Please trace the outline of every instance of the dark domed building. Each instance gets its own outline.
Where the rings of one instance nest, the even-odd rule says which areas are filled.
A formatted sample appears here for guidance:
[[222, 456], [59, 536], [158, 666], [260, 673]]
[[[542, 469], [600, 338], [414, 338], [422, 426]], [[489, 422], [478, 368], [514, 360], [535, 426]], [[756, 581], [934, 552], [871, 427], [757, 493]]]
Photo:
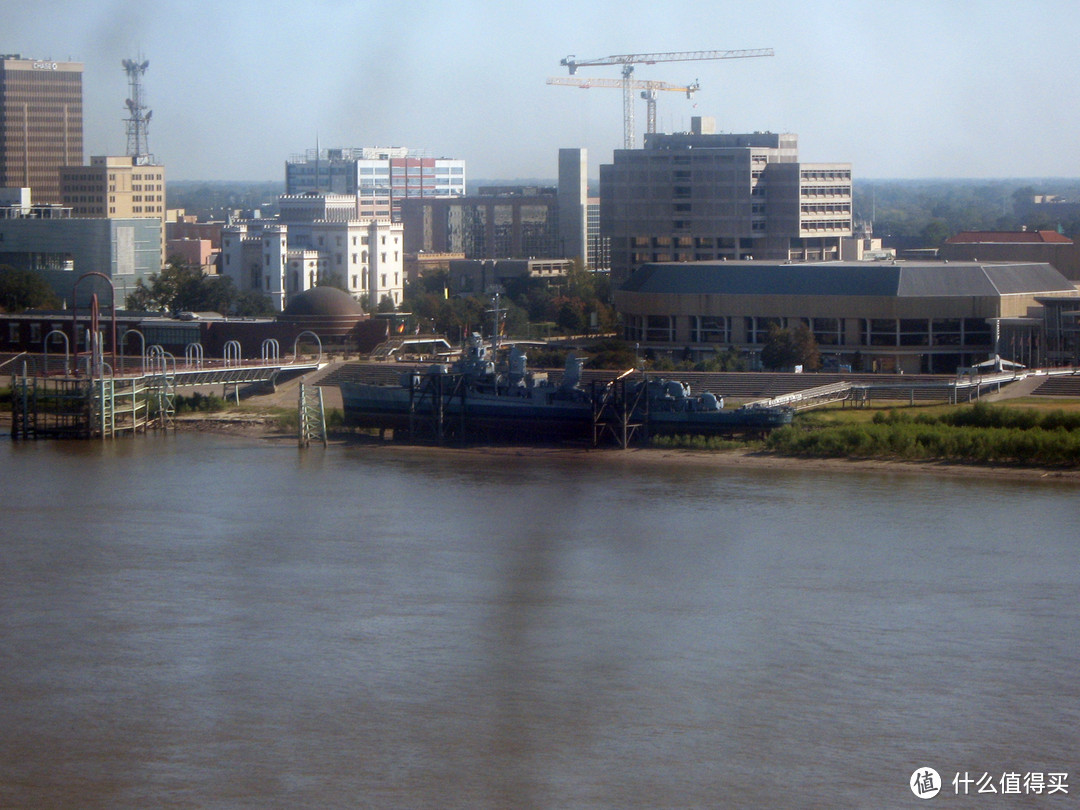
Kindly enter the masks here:
[[351, 331], [365, 316], [363, 309], [349, 294], [337, 288], [326, 286], [316, 287], [293, 296], [284, 310], [277, 317], [278, 321], [313, 331], [320, 335], [324, 340], [348, 335]]
[[310, 331], [315, 333], [325, 345], [359, 345], [362, 349], [386, 338], [386, 322], [374, 321], [367, 316], [359, 303], [343, 290], [328, 286], [319, 286], [295, 295], [277, 318], [278, 322], [299, 331]]

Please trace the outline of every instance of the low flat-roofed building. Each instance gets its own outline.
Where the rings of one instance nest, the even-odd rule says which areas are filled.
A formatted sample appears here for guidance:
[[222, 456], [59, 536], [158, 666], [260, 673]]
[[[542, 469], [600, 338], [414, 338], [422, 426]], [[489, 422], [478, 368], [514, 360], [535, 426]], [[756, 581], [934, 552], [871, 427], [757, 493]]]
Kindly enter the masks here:
[[218, 270], [217, 263], [220, 251], [213, 248], [210, 240], [192, 238], [168, 239], [166, 245], [166, 254], [169, 260], [179, 260], [188, 265], [198, 267], [204, 275], [216, 274]]
[[[66, 304], [71, 305], [73, 289], [82, 273], [101, 272], [112, 281], [118, 304], [123, 302], [139, 280], [160, 271], [162, 249], [160, 221], [148, 218], [72, 218], [70, 208], [53, 205], [24, 205], [20, 203], [7, 206], [0, 205], [0, 264], [37, 273]], [[104, 294], [95, 281], [78, 287], [80, 306], [85, 305], [93, 291]]]
[[1068, 279], [1080, 280], [1080, 252], [1072, 239], [1053, 230], [1021, 230], [1017, 231], [963, 231], [947, 239], [939, 253], [940, 258], [947, 260], [998, 262], [1008, 261], [1045, 262], [1051, 264]]
[[450, 261], [465, 259], [463, 253], [427, 253], [421, 251], [413, 254], [405, 253], [403, 267], [406, 284], [412, 284], [418, 282], [423, 276], [439, 272], [449, 272]]
[[[302, 335], [316, 335], [324, 349], [342, 349], [369, 352], [387, 337], [388, 321], [367, 317], [356, 301], [345, 292], [331, 287], [317, 287], [294, 296], [285, 311], [273, 318], [228, 318], [216, 313], [187, 313], [175, 319], [154, 313], [119, 310], [116, 314], [118, 353], [127, 357], [120, 371], [132, 371], [140, 367], [142, 351], [155, 344], [182, 359], [190, 344], [199, 344], [208, 357], [225, 357], [227, 343], [234, 341], [240, 344], [241, 357], [258, 358], [267, 339], [276, 340], [283, 355], [291, 353]], [[26, 353], [52, 357], [47, 366], [55, 371], [64, 356], [86, 351], [91, 314], [87, 308], [77, 311], [55, 311], [35, 310], [14, 314], [0, 314], [0, 354]], [[111, 315], [104, 312], [101, 319], [104, 351], [112, 353]], [[44, 360], [35, 360], [38, 368], [44, 368]]]
[[454, 260], [449, 263], [449, 273], [450, 289], [453, 293], [486, 294], [492, 286], [505, 284], [510, 281], [520, 279], [550, 280], [565, 277], [573, 267], [573, 259], [523, 259], [467, 260]]
[[[1011, 358], [1030, 366], [1044, 363], [1045, 331], [1042, 298], [1065, 298], [1080, 304], [1080, 289], [1047, 263], [841, 262], [789, 264], [754, 261], [738, 262], [650, 263], [642, 266], [614, 292], [615, 304], [624, 322], [624, 338], [649, 349], [702, 355], [732, 347], [754, 358], [761, 352], [772, 324], [788, 328], [803, 322], [813, 332], [823, 359], [831, 364], [910, 373], [954, 373], [958, 367], [971, 366], [1009, 346], [1022, 345], [1024, 356]], [[1019, 330], [1020, 342], [1009, 330]]]

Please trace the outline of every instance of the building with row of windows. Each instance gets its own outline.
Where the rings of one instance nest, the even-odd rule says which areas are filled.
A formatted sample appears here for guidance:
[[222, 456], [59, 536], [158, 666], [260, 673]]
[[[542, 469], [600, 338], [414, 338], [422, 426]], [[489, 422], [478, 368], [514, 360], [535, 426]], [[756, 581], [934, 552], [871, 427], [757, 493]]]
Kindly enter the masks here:
[[89, 166], [66, 166], [59, 169], [60, 193], [63, 205], [70, 208], [73, 216], [81, 218], [150, 218], [156, 221], [162, 233], [160, 264], [165, 264], [165, 166], [143, 163], [133, 156], [92, 156]]
[[387, 298], [396, 306], [401, 303], [404, 284], [404, 252], [402, 226], [385, 219], [365, 219], [357, 215], [355, 195], [310, 192], [279, 197], [279, 216], [274, 219], [255, 219], [232, 223], [222, 228], [220, 273], [232, 278], [238, 289], [258, 291], [269, 297], [275, 308], [281, 312], [295, 295], [319, 286], [334, 286], [346, 291], [356, 300], [365, 300], [372, 310]]
[[540, 257], [562, 257], [558, 225], [558, 201], [556, 189], [537, 187], [481, 187], [478, 194], [455, 198], [406, 200], [403, 205], [402, 216], [406, 239], [406, 250], [411, 253], [455, 253], [471, 259], [521, 258]]
[[136, 158], [129, 156], [93, 156], [88, 166], [66, 166], [59, 169], [61, 199], [63, 205], [71, 208], [74, 216], [94, 217], [123, 216], [151, 217], [165, 221], [165, 175], [163, 166], [137, 163]]
[[410, 254], [429, 253], [461, 254], [467, 259], [576, 259], [586, 265], [589, 246], [587, 180], [587, 150], [574, 148], [559, 150], [557, 187], [520, 186], [480, 187], [479, 193], [461, 197], [436, 199], [420, 198], [404, 200], [401, 219], [405, 227], [406, 249]]
[[715, 133], [712, 119], [694, 117], [691, 133], [647, 133], [643, 149], [615, 150], [613, 164], [600, 166], [600, 230], [610, 241], [610, 260], [613, 282], [624, 280], [637, 266], [647, 262], [728, 260], [815, 261], [840, 259], [840, 240], [852, 236], [852, 177], [850, 163], [798, 163], [797, 135], [761, 132], [746, 134]]
[[285, 169], [287, 195], [297, 195], [309, 192], [324, 192], [356, 196], [357, 216], [361, 219], [389, 218], [395, 222], [401, 221], [401, 201], [412, 198], [436, 198], [462, 196], [466, 193], [465, 160], [446, 158], [432, 158], [404, 147], [364, 147], [360, 148], [314, 149], [288, 160]]
[[789, 328], [803, 323], [812, 331], [824, 360], [834, 366], [851, 365], [883, 371], [913, 373], [951, 373], [997, 354], [1028, 366], [1075, 361], [1075, 319], [1080, 303], [1080, 290], [1047, 263], [882, 262], [773, 263], [758, 260], [678, 263], [646, 263], [615, 291], [615, 303], [624, 323], [624, 337], [646, 349], [703, 356], [732, 347], [751, 358], [760, 354], [772, 326]]

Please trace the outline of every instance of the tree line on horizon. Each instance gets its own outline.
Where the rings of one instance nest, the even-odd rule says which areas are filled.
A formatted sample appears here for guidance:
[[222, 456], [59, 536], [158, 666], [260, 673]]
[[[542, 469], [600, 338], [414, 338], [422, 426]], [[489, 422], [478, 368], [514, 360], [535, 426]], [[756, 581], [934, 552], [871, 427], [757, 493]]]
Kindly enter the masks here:
[[1057, 230], [1071, 237], [1080, 237], [1080, 214], [1070, 213], [1066, 219], [1054, 218], [1053, 211], [1033, 210], [1028, 203], [1034, 195], [1057, 195], [1069, 200], [1080, 201], [1080, 179], [902, 180], [857, 180], [853, 181], [853, 220], [872, 224], [874, 236], [883, 239], [883, 245], [900, 251], [919, 248], [941, 248], [949, 237], [963, 231], [1016, 231], [1026, 227], [1030, 230]]

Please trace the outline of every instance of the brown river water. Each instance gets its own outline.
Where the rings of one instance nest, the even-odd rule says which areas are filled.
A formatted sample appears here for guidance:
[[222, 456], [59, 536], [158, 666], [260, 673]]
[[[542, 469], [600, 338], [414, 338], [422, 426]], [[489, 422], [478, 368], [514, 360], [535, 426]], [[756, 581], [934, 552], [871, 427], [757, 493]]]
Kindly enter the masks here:
[[[917, 768], [936, 768], [949, 806], [1070, 807], [1080, 802], [1080, 488], [1068, 484], [945, 478], [907, 473], [739, 470], [621, 462], [617, 452], [511, 457], [342, 446], [298, 450], [293, 443], [192, 434], [111, 442], [0, 443], [0, 808], [558, 808], [919, 807], [910, 783]], [[1066, 775], [1067, 793], [1005, 792], [1010, 774]], [[998, 796], [980, 795], [952, 779], [966, 773], [997, 785]]]

